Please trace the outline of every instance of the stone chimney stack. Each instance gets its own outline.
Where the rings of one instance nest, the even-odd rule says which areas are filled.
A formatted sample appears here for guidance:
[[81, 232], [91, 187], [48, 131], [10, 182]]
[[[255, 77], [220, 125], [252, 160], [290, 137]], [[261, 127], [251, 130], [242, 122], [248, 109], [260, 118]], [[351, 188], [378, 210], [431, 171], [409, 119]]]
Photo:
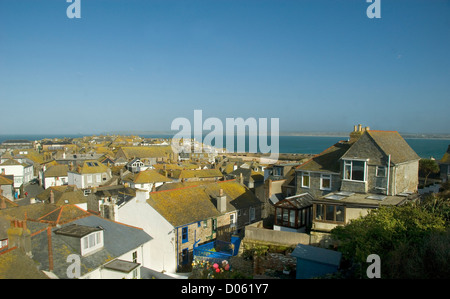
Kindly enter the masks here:
[[31, 246], [31, 231], [27, 228], [27, 224], [26, 220], [11, 220], [10, 227], [7, 231], [8, 239], [8, 248], [16, 247], [22, 249], [28, 256], [32, 257]]
[[349, 141], [352, 142], [354, 142], [360, 138], [366, 130], [369, 130], [369, 127], [367, 127], [363, 128], [361, 124], [359, 124], [356, 126], [355, 124], [354, 129], [350, 134], [349, 137], [350, 137]]
[[217, 210], [221, 213], [225, 213], [226, 211], [226, 196], [223, 191], [223, 189], [220, 189], [219, 192], [219, 194], [216, 199], [216, 206]]

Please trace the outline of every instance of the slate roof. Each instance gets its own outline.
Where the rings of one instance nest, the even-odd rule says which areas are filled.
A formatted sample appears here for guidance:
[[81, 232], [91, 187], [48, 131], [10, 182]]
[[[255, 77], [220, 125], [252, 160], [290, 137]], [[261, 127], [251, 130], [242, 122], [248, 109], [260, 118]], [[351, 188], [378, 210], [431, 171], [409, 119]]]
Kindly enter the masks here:
[[61, 177], [68, 176], [68, 173], [69, 169], [68, 165], [55, 165], [48, 168], [47, 169], [44, 173], [44, 176], [47, 177]]
[[116, 156], [116, 158], [119, 153], [119, 152], [124, 154], [127, 159], [138, 158], [148, 158], [167, 157], [171, 154], [173, 153], [172, 147], [170, 146], [161, 146], [157, 145], [159, 146], [149, 146], [143, 147], [145, 146], [135, 147], [121, 147], [118, 152]]
[[37, 195], [36, 194], [36, 198], [42, 201], [50, 202], [50, 195], [53, 190], [54, 197], [54, 203], [58, 206], [68, 204], [76, 204], [85, 203], [88, 201], [84, 195], [82, 190], [77, 190], [75, 186], [71, 185], [64, 185], [62, 186], [53, 186], [46, 189], [42, 192]]
[[164, 218], [175, 227], [191, 223], [208, 219], [214, 217], [220, 216], [220, 214], [211, 201], [209, 195], [204, 190], [203, 186], [185, 187], [184, 188], [153, 192], [150, 193], [150, 197], [146, 202], [151, 206]]
[[[81, 267], [81, 275], [84, 275], [128, 252], [139, 247], [152, 239], [152, 237], [139, 228], [114, 222], [97, 216], [89, 216], [84, 218], [78, 219], [68, 224], [62, 226], [62, 230], [68, 225], [74, 225], [85, 226], [93, 228], [101, 228], [103, 232], [104, 247], [100, 250], [94, 253], [80, 257]], [[52, 245], [54, 268], [53, 272], [60, 278], [67, 278], [67, 268], [69, 264], [67, 262], [67, 257], [72, 254], [80, 254], [63, 239], [68, 237], [62, 237], [55, 233], [56, 228], [51, 230]], [[49, 266], [47, 232], [42, 232], [32, 237], [32, 246], [33, 260], [37, 262], [40, 270], [48, 270]]]
[[48, 279], [48, 277], [41, 271], [37, 268], [35, 262], [28, 256], [24, 252], [24, 251], [18, 248], [16, 248], [0, 253], [0, 279]]
[[300, 259], [336, 266], [339, 266], [341, 261], [342, 253], [340, 252], [322, 248], [308, 245], [298, 244], [294, 250], [290, 255]]
[[219, 194], [220, 189], [222, 189], [227, 199], [226, 212], [260, 204], [260, 202], [252, 192], [246, 187], [233, 180], [219, 182], [209, 183], [162, 191], [150, 192], [150, 199], [146, 201], [167, 220], [175, 227], [195, 222], [204, 220], [221, 215], [216, 208], [216, 198]]
[[223, 174], [217, 169], [202, 169], [198, 170], [174, 170], [173, 173], [172, 177], [176, 179], [180, 179], [199, 178], [222, 178]]
[[[5, 203], [6, 207], [6, 209], [13, 207], [17, 207], [18, 205], [18, 204], [1, 195], [0, 196], [0, 202]], [[1, 205], [0, 208], [1, 210]]]
[[13, 183], [13, 180], [10, 179], [5, 176], [1, 175], [0, 176], [0, 185], [13, 185], [14, 181]]
[[74, 205], [63, 205], [65, 206], [60, 206], [56, 208], [48, 213], [38, 218], [37, 221], [53, 224], [51, 225], [59, 225], [75, 220], [73, 219], [78, 219], [89, 216], [92, 214]]
[[130, 174], [126, 176], [123, 180], [128, 180], [132, 181], [137, 184], [153, 183], [158, 182], [171, 182], [172, 180], [154, 170], [150, 169], [147, 170], [143, 171], [142, 171], [135, 174]]
[[81, 174], [89, 174], [102, 173], [107, 172], [108, 168], [107, 166], [103, 164], [98, 161], [94, 160], [88, 160], [83, 162], [82, 166], [78, 167], [77, 171]]
[[419, 160], [420, 158], [415, 152], [397, 131], [389, 131], [367, 130], [363, 134], [350, 148], [343, 156], [343, 158], [352, 157], [357, 157], [372, 158], [377, 155], [365, 144], [370, 140], [374, 143], [380, 153], [386, 156], [391, 155], [391, 163], [395, 165], [401, 163], [410, 161]]
[[348, 150], [353, 143], [351, 143], [344, 141], [342, 141], [335, 144], [309, 160], [295, 168], [300, 171], [314, 171], [325, 172], [340, 173], [340, 159]]

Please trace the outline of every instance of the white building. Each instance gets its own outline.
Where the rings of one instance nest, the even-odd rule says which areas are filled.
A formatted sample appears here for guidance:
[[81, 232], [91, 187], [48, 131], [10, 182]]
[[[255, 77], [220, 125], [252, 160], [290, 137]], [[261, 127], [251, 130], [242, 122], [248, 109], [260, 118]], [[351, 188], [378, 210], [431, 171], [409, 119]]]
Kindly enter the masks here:
[[21, 186], [21, 185], [27, 183], [32, 180], [34, 176], [33, 173], [33, 165], [26, 162], [21, 163], [13, 159], [9, 159], [4, 161], [4, 162], [0, 164], [0, 172], [5, 175], [14, 175], [14, 187], [17, 191]]
[[44, 171], [42, 176], [43, 180], [43, 187], [46, 189], [53, 186], [59, 186], [68, 184], [68, 171], [69, 169], [67, 165], [53, 165]]
[[68, 185], [75, 185], [81, 189], [96, 187], [103, 185], [111, 179], [112, 177], [111, 169], [97, 161], [93, 160], [91, 161], [85, 161], [82, 166], [78, 167], [78, 169], [74, 171], [68, 171]]

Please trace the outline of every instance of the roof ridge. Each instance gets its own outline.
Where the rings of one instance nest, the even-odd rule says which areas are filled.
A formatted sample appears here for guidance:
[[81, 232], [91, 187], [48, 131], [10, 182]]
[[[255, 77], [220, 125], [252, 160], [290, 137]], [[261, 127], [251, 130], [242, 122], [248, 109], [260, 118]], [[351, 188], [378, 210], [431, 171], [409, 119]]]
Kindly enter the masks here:
[[310, 162], [315, 158], [321, 155], [327, 151], [328, 150], [335, 146], [335, 145], [343, 142], [347, 142], [345, 140], [341, 140], [337, 142], [327, 148], [321, 152], [315, 155], [308, 160], [294, 168], [297, 169], [300, 167], [305, 165]]

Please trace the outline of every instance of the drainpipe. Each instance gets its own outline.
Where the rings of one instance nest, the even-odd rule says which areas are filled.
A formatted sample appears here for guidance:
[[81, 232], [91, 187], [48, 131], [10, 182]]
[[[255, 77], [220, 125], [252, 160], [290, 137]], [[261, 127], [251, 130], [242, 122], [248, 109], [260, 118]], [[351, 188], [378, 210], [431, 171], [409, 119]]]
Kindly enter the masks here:
[[388, 167], [387, 176], [387, 180], [386, 195], [389, 195], [389, 186], [390, 170], [390, 164], [391, 156], [389, 153], [388, 158]]

